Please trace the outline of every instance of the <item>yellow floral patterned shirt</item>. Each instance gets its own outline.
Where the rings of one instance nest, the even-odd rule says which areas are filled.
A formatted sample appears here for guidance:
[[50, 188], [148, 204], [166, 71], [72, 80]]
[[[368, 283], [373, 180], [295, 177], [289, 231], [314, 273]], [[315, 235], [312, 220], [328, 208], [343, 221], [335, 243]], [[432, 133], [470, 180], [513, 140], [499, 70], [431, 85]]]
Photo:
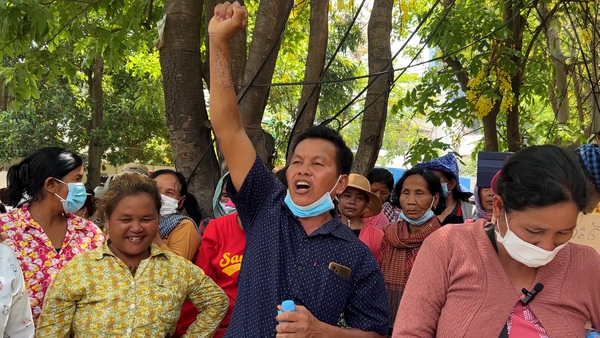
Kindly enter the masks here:
[[186, 337], [212, 337], [228, 307], [228, 299], [225, 293], [199, 268], [190, 262], [170, 252], [164, 251], [152, 243], [150, 257], [141, 262], [134, 275], [124, 263], [113, 254], [106, 243], [100, 247], [76, 256], [56, 274], [46, 294], [44, 308], [37, 324], [36, 337], [163, 337], [172, 335], [175, 330], [184, 300], [190, 300], [200, 313], [196, 320], [188, 329]]

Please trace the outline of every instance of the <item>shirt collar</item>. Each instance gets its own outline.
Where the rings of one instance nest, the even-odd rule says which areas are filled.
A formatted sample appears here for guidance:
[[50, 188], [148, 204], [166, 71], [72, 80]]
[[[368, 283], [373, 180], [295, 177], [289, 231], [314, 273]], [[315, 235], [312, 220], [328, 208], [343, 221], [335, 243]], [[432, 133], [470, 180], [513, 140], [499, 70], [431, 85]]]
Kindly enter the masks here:
[[[349, 231], [347, 227], [341, 222], [336, 212], [332, 210], [331, 212], [332, 219], [327, 222], [323, 224], [307, 237], [311, 237], [319, 235], [326, 235], [331, 234], [338, 238], [350, 241], [355, 237], [353, 233]], [[283, 201], [281, 203], [282, 207], [285, 211], [288, 218], [294, 219], [298, 226], [302, 226], [298, 219], [291, 211]]]
[[[30, 213], [28, 209], [30, 203], [27, 203], [20, 207], [22, 208], [17, 209], [17, 213], [21, 214], [23, 219], [27, 220], [24, 225], [24, 229], [33, 228], [41, 228], [37, 222], [33, 218]], [[67, 231], [72, 230], [87, 230], [84, 224], [85, 220], [79, 217], [72, 214], [67, 214], [66, 218], [67, 222]]]
[[[90, 254], [92, 259], [101, 260], [105, 255], [110, 256], [117, 258], [108, 246], [110, 242], [110, 239], [107, 239], [97, 250], [93, 250]], [[151, 243], [150, 251], [151, 249], [150, 257], [155, 257], [161, 255], [169, 258], [162, 249], [155, 244]]]

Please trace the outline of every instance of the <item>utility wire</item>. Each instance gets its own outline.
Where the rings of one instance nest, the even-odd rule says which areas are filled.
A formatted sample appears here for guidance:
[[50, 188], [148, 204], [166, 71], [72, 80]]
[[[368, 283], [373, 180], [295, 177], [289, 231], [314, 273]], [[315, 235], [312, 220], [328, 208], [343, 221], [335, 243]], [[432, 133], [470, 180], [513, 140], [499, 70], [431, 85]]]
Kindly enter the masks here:
[[305, 83], [308, 84], [313, 84], [315, 85], [299, 110], [298, 115], [290, 133], [286, 150], [286, 159], [288, 155], [292, 141], [298, 122], [305, 111], [309, 100], [315, 92], [317, 88], [316, 84], [317, 85], [324, 83], [324, 78], [327, 72], [350, 34], [351, 30], [355, 24], [357, 19], [366, 1], [367, 0], [363, 0], [357, 9], [356, 12], [342, 38], [338, 44], [336, 49], [333, 54], [330, 58], [326, 66], [321, 73], [319, 81], [314, 83]]

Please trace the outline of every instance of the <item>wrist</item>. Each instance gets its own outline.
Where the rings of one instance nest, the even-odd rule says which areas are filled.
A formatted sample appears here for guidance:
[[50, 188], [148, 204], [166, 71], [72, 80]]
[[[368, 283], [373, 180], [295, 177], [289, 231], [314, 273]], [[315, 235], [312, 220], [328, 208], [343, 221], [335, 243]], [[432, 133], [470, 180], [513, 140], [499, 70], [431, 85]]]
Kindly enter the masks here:
[[230, 45], [230, 41], [228, 41], [222, 38], [215, 35], [209, 35], [209, 41], [210, 49], [214, 50], [215, 49], [224, 50], [229, 51]]

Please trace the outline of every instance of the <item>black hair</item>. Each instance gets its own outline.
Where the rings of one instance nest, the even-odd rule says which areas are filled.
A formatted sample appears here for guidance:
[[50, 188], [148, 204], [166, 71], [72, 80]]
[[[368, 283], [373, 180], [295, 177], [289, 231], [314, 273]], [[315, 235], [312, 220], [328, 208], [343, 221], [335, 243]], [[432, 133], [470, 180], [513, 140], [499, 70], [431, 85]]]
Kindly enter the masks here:
[[175, 176], [181, 185], [180, 194], [181, 197], [186, 196], [181, 206], [178, 210], [179, 211], [183, 210], [187, 205], [188, 193], [188, 189], [186, 180], [183, 174], [170, 169], [162, 169], [154, 172], [150, 175], [150, 178], [154, 179], [159, 176], [167, 174]]
[[578, 210], [583, 211], [587, 204], [588, 194], [587, 178], [576, 156], [572, 152], [560, 147], [552, 145], [542, 145], [524, 148], [510, 157], [504, 165], [496, 183], [497, 194], [501, 197], [507, 211], [519, 211], [529, 208], [536, 208], [549, 206], [564, 202], [574, 202], [577, 206]]
[[93, 190], [91, 189], [86, 189], [86, 193], [91, 195], [92, 197], [91, 202], [83, 207], [87, 207], [88, 216], [90, 216], [94, 214], [97, 210], [97, 205], [95, 199], [95, 194]]
[[443, 171], [440, 170], [449, 182], [452, 180], [455, 180], [455, 186], [451, 192], [454, 199], [458, 201], [463, 201], [468, 202], [469, 198], [473, 195], [469, 192], [462, 192], [459, 187], [460, 183], [459, 179], [456, 178], [453, 174]]
[[370, 171], [366, 177], [369, 180], [370, 184], [377, 183], [381, 183], [387, 186], [390, 192], [392, 192], [394, 185], [394, 178], [392, 173], [388, 170], [384, 168], [375, 168]]
[[148, 194], [153, 201], [157, 215], [160, 211], [161, 205], [161, 199], [156, 182], [152, 179], [144, 175], [131, 173], [116, 176], [110, 183], [104, 197], [100, 202], [105, 211], [106, 218], [110, 218], [116, 208], [121, 200], [129, 196], [133, 196], [143, 194]]
[[52, 178], [62, 179], [72, 171], [82, 166], [83, 162], [80, 156], [73, 152], [62, 148], [54, 147], [46, 147], [37, 150], [28, 156], [19, 163], [10, 167], [7, 174], [7, 190], [3, 192], [2, 201], [6, 204], [15, 207], [17, 207], [25, 193], [35, 201], [43, 199], [43, 188], [47, 179]]
[[320, 126], [315, 126], [308, 129], [299, 136], [292, 152], [296, 149], [297, 145], [302, 141], [308, 139], [323, 139], [332, 142], [336, 148], [336, 160], [339, 173], [345, 175], [350, 174], [354, 156], [352, 152], [338, 132], [328, 127], [318, 125]]
[[185, 205], [185, 209], [190, 218], [198, 225], [200, 225], [202, 220], [202, 213], [198, 204], [198, 202], [196, 198], [192, 193], [188, 192], [186, 196]]
[[403, 185], [407, 178], [413, 175], [419, 175], [423, 177], [427, 183], [429, 191], [432, 195], [439, 194], [439, 201], [434, 211], [435, 215], [440, 215], [446, 208], [446, 198], [443, 196], [441, 182], [438, 176], [437, 176], [430, 170], [426, 168], [422, 167], [413, 167], [404, 173], [400, 180], [395, 185], [392, 197], [392, 205], [401, 208], [399, 200], [400, 198]]
[[287, 179], [286, 175], [288, 167], [286, 166], [274, 173], [275, 178], [280, 182], [286, 187], [289, 185], [287, 183]]

